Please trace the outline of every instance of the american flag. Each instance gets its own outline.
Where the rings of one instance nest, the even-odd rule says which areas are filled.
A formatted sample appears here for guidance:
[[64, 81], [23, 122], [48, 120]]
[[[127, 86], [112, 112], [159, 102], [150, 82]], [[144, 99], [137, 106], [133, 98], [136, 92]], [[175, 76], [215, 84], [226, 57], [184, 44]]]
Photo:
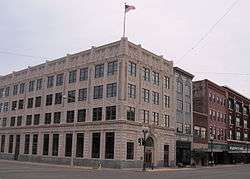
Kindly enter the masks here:
[[135, 8], [135, 6], [129, 5], [125, 5], [125, 12], [127, 12], [131, 10], [134, 10]]

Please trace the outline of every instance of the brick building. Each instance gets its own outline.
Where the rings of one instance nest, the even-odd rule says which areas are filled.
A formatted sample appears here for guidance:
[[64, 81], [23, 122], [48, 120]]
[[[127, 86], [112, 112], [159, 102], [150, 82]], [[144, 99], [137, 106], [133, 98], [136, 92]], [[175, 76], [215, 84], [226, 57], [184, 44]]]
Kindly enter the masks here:
[[135, 45], [123, 37], [120, 41], [97, 47], [76, 54], [68, 55], [59, 59], [51, 61], [0, 77], [0, 158], [27, 161], [44, 162], [60, 164], [70, 164], [88, 166], [93, 166], [100, 162], [103, 167], [121, 168], [142, 166], [143, 152], [143, 147], [139, 145], [138, 139], [143, 136], [142, 129], [148, 127], [148, 135], [145, 158], [148, 165], [160, 166], [175, 166], [175, 151], [176, 145], [175, 132], [176, 124], [175, 117], [176, 113], [174, 95], [174, 80], [173, 63], [144, 49], [139, 45]]

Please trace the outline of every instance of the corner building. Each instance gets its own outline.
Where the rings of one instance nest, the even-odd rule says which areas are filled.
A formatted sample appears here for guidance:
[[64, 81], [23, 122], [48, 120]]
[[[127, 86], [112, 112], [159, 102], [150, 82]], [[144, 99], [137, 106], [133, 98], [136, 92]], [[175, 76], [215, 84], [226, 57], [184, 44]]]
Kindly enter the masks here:
[[143, 147], [138, 143], [138, 139], [143, 137], [142, 128], [147, 126], [149, 131], [146, 143], [146, 161], [148, 166], [153, 165], [158, 167], [175, 165], [175, 125], [174, 82], [173, 63], [144, 49], [140, 45], [136, 45], [130, 42], [125, 37], [119, 41], [74, 54], [51, 61], [0, 77], [0, 158], [14, 160], [52, 163], [57, 164], [70, 164], [73, 158], [74, 165], [93, 166], [100, 162], [102, 167], [119, 168], [125, 168], [142, 167], [143, 159]]

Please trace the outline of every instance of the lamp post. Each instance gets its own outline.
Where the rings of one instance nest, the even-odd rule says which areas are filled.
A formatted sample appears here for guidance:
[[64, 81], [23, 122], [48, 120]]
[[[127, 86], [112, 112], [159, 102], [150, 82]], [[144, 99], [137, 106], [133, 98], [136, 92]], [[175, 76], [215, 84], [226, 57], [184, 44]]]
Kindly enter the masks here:
[[[70, 166], [73, 167], [74, 165], [73, 159], [74, 157], [74, 153], [75, 139], [75, 129], [76, 127], [75, 120], [73, 120], [73, 129], [72, 140], [71, 155], [70, 162]], [[74, 98], [66, 96], [67, 95], [64, 95], [62, 96], [63, 100], [63, 108], [64, 106], [64, 100], [67, 99], [74, 99]]]
[[211, 150], [211, 166], [215, 165], [214, 164], [214, 159], [213, 148], [213, 144], [214, 136], [212, 133], [210, 136]]
[[143, 135], [143, 141], [142, 141], [144, 153], [142, 154], [144, 154], [143, 161], [143, 167], [142, 171], [146, 171], [146, 140], [147, 136], [146, 136], [149, 131], [149, 128], [147, 127], [143, 127], [143, 131], [142, 129]]

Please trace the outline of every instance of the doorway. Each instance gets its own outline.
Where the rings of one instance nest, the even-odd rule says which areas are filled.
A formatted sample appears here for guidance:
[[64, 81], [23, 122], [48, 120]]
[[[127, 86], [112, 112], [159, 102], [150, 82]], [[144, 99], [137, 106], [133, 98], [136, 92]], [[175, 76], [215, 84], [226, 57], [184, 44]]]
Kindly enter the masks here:
[[154, 162], [153, 163], [154, 159], [154, 156], [153, 158], [154, 154], [154, 142], [152, 138], [153, 137], [149, 137], [146, 139], [145, 148], [146, 146], [145, 153], [145, 157], [146, 167], [152, 167]]
[[14, 160], [18, 160], [19, 153], [20, 149], [20, 135], [16, 135], [16, 143], [15, 147]]

